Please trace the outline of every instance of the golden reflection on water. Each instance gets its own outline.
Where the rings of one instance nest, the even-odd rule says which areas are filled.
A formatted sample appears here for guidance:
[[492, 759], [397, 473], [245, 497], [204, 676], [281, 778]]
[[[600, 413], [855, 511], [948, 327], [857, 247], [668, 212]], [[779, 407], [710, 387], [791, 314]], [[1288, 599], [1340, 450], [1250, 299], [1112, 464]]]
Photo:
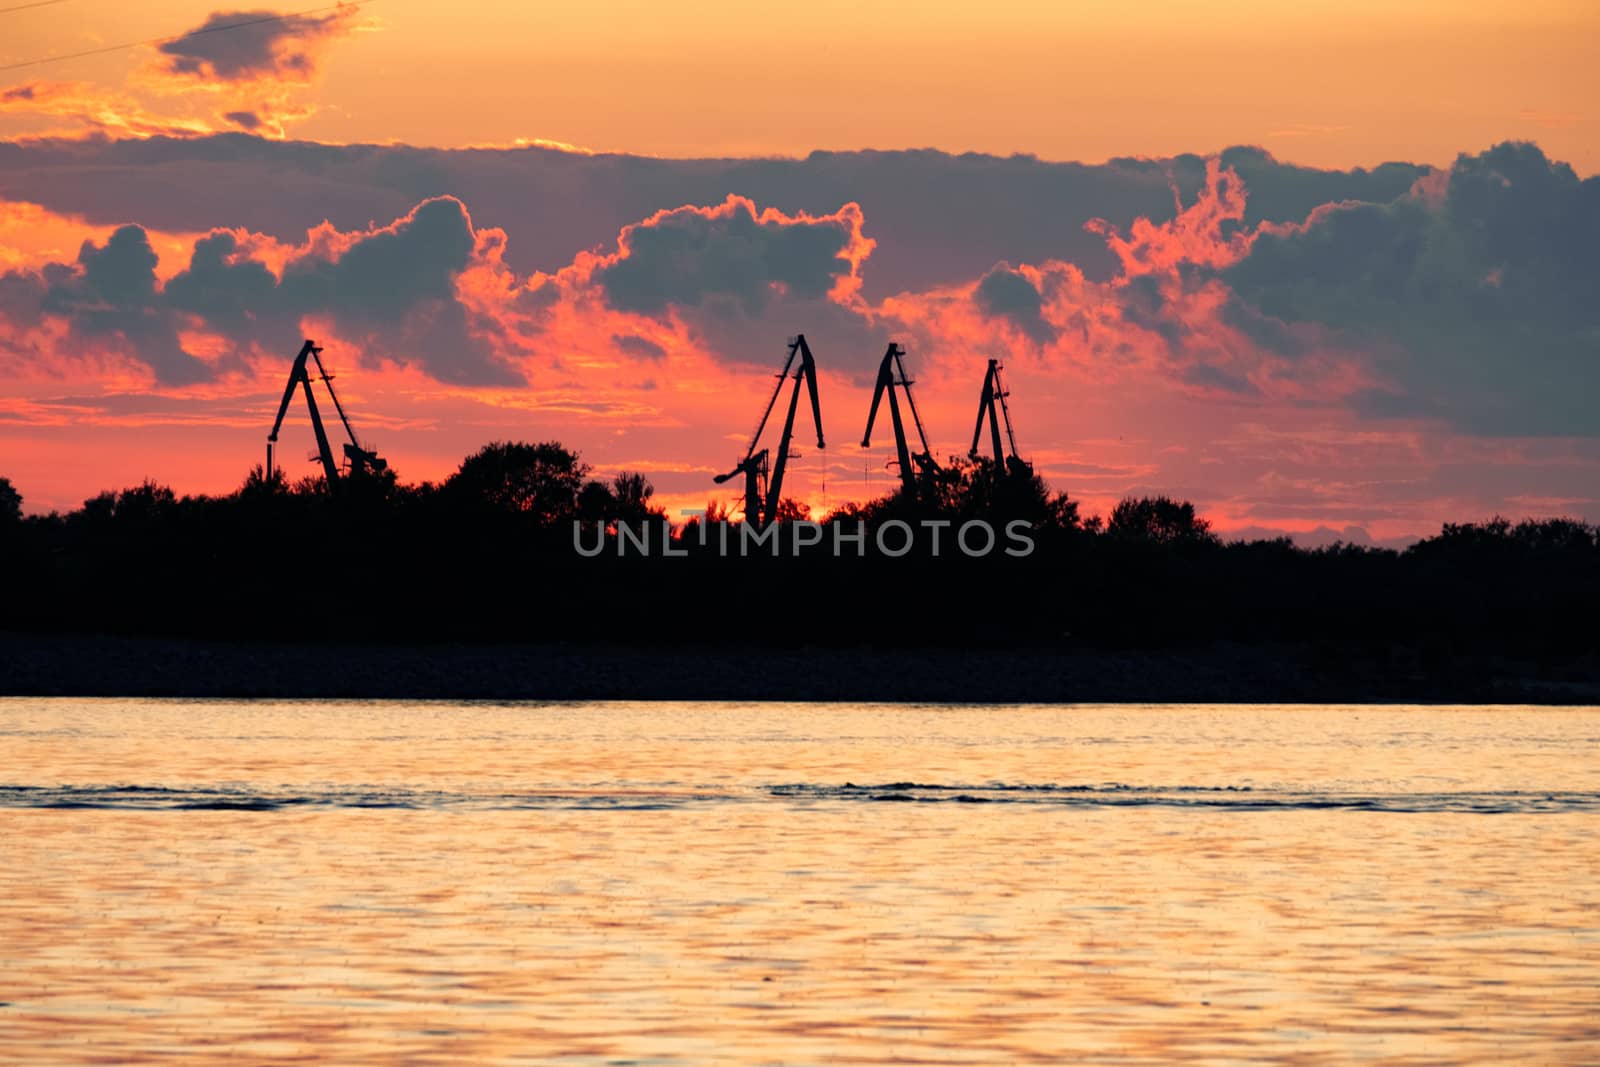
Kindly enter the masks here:
[[[312, 798], [262, 811], [27, 807], [25, 791], [0, 811], [0, 1061], [19, 1064], [187, 1062], [389, 1064], [915, 1064], [1196, 1063], [1575, 1064], [1600, 1062], [1600, 892], [1595, 883], [1600, 804], [1500, 812], [1090, 803], [881, 803], [827, 794], [774, 795], [773, 786], [909, 782], [957, 785], [1075, 783], [1419, 796], [1539, 791], [1600, 795], [1595, 709], [852, 708], [837, 706], [598, 705], [557, 707], [21, 701], [0, 701], [0, 786], [222, 788], [244, 795]], [[331, 797], [401, 797], [406, 807], [361, 808]]]

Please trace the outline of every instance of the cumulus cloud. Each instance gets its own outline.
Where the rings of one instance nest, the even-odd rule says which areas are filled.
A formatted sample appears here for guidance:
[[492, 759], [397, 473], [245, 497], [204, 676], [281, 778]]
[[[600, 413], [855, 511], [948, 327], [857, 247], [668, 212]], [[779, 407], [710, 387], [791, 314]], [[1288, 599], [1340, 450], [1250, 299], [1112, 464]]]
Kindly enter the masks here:
[[[872, 338], [882, 338], [868, 320], [870, 310], [860, 294], [864, 266], [875, 245], [863, 232], [864, 217], [858, 205], [849, 202], [826, 213], [788, 213], [758, 206], [745, 197], [731, 196], [714, 205], [689, 205], [661, 211], [621, 228], [612, 251], [581, 252], [571, 264], [553, 274], [536, 273], [514, 298], [524, 335], [540, 335], [544, 346], [573, 343], [573, 334], [582, 331], [585, 351], [602, 345], [619, 354], [650, 356], [650, 348], [693, 348], [729, 362], [770, 363], [787, 337], [799, 331], [836, 353], [835, 364], [853, 373], [869, 364]], [[672, 341], [667, 347], [657, 338], [664, 332]]]
[[[817, 152], [801, 159], [664, 160], [616, 154], [588, 155], [537, 147], [448, 151], [404, 146], [350, 146], [264, 141], [233, 133], [199, 138], [0, 146], [0, 187], [9, 195], [105, 225], [132, 219], [171, 233], [240, 227], [292, 241], [326, 219], [346, 231], [401, 214], [426, 197], [449, 191], [507, 231], [507, 264], [520, 273], [553, 272], [666, 206], [722, 204], [730, 193], [790, 215], [824, 216], [849, 203], [858, 203], [876, 244], [861, 292], [869, 300], [970, 282], [998, 263], [1073, 262], [1090, 280], [1107, 281], [1123, 268], [1100, 234], [1083, 228], [1093, 218], [1124, 231], [1141, 217], [1159, 226], [1197, 198], [1205, 186], [1206, 161], [1200, 157], [1114, 161], [1096, 165], [928, 151]], [[1221, 159], [1250, 191], [1240, 225], [1300, 221], [1321, 204], [1349, 200], [1385, 203], [1403, 195], [1430, 168], [1404, 163], [1344, 171], [1296, 167], [1255, 150], [1229, 149]], [[274, 195], [258, 195], [265, 182]]]
[[[1088, 383], [1156, 379], [1191, 396], [1229, 403], [1341, 407], [1364, 418], [1436, 420], [1475, 434], [1592, 434], [1600, 428], [1583, 401], [1593, 390], [1599, 324], [1589, 296], [1600, 281], [1596, 186], [1523, 144], [1462, 158], [1448, 173], [1398, 165], [1344, 174], [1285, 167], [1259, 151], [1233, 150], [1210, 160], [1118, 161], [1115, 167], [1054, 171], [1036, 161], [987, 160], [991, 191], [1025, 191], [1036, 170], [1063, 181], [1125, 182], [1131, 203], [1162, 182], [1149, 213], [1087, 217], [1075, 204], [1076, 230], [1111, 266], [1069, 253], [1024, 258], [1029, 236], [999, 225], [987, 238], [998, 254], [951, 283], [906, 285], [880, 297], [880, 274], [898, 282], [920, 275], [879, 262], [894, 244], [857, 200], [794, 209], [735, 195], [640, 214], [604, 235], [583, 220], [587, 193], [541, 198], [527, 187], [587, 190], [586, 178], [605, 177], [613, 200], [737, 178], [798, 192], [797, 178], [846, 167], [843, 156], [697, 168], [535, 151], [480, 154], [371, 149], [359, 161], [341, 146], [280, 145], [238, 137], [146, 144], [147, 169], [103, 145], [0, 146], [0, 183], [71, 201], [74, 178], [93, 160], [148, 186], [128, 195], [161, 211], [173, 152], [212, 174], [269, 173], [290, 191], [263, 214], [195, 241], [189, 265], [148, 297], [147, 321], [126, 318], [139, 299], [98, 294], [89, 259], [10, 279], [0, 292], [6, 307], [44, 302], [39, 286], [55, 294], [44, 314], [70, 320], [74, 337], [118, 335], [171, 378], [189, 368], [169, 339], [198, 328], [264, 350], [308, 318], [379, 359], [418, 367], [439, 381], [511, 384], [534, 369], [659, 364], [691, 351], [732, 363], [772, 363], [786, 335], [806, 331], [831, 367], [853, 374], [871, 365], [891, 336], [938, 362], [1007, 357]], [[370, 211], [417, 187], [476, 189], [513, 231], [537, 217], [585, 234], [581, 247], [548, 270], [525, 265], [547, 260], [540, 242], [475, 228], [462, 199], [435, 197], [401, 203], [390, 226], [321, 224], [286, 240], [271, 227], [303, 197], [337, 215]], [[927, 153], [853, 156], [871, 194], [876, 174], [917, 161], [935, 175], [972, 175], [975, 162]], [[986, 214], [991, 202], [949, 203], [916, 223], [931, 232]], [[1312, 204], [1296, 217], [1271, 217], [1330, 192], [1373, 195]], [[614, 183], [637, 172], [646, 191]], [[1033, 205], [1047, 223], [1054, 201]]]
[[[1441, 196], [1421, 194], [1384, 204], [1346, 203], [1326, 206], [1298, 225], [1270, 227], [1257, 236], [1250, 253], [1222, 274], [1244, 304], [1267, 321], [1322, 326], [1348, 349], [1364, 353], [1381, 379], [1357, 398], [1363, 410], [1374, 415], [1442, 418], [1467, 431], [1486, 434], [1600, 434], [1600, 414], [1590, 401], [1600, 380], [1600, 307], [1592, 296], [1600, 287], [1600, 178], [1579, 179], [1567, 165], [1551, 162], [1532, 144], [1507, 144], [1455, 161]], [[1292, 348], [1279, 342], [1272, 347], [1292, 355]]]
[[478, 243], [470, 217], [462, 201], [448, 196], [427, 200], [388, 226], [348, 235], [325, 229], [319, 236], [329, 238], [332, 254], [299, 256], [285, 266], [281, 285], [289, 302], [317, 309], [334, 309], [346, 319], [371, 325], [386, 322], [420, 304], [454, 298], [454, 278], [467, 268]]
[[179, 338], [186, 330], [219, 338], [227, 352], [275, 352], [294, 345], [307, 329], [323, 325], [370, 360], [417, 366], [439, 381], [463, 384], [517, 384], [523, 380], [496, 348], [497, 324], [462, 295], [457, 283], [473, 269], [494, 270], [495, 231], [477, 232], [463, 203], [445, 196], [426, 201], [389, 225], [346, 233], [325, 225], [307, 234], [304, 245], [271, 249], [280, 264], [276, 270], [263, 258], [270, 243], [236, 231], [216, 231], [194, 242], [188, 265], [162, 285], [157, 280], [158, 257], [144, 228], [130, 225], [117, 229], [102, 246], [86, 241], [75, 264], [48, 263], [35, 272], [13, 271], [0, 280], [0, 307], [14, 330], [37, 325], [41, 319], [59, 320], [67, 325], [69, 353], [111, 343], [151, 370], [160, 383], [181, 384], [200, 380], [237, 365], [233, 359], [203, 361], [185, 350]]
[[672, 307], [692, 307], [725, 298], [748, 314], [760, 313], [776, 295], [790, 295], [800, 299], [849, 298], [860, 289], [860, 268], [875, 244], [862, 234], [863, 216], [859, 205], [850, 202], [831, 214], [815, 217], [805, 213], [790, 216], [771, 208], [760, 211], [749, 199], [733, 195], [712, 208], [688, 206], [663, 211], [621, 229], [617, 252], [594, 266], [590, 277], [617, 309], [656, 315]]
[[[1222, 159], [1211, 159], [1198, 183], [1181, 165], [1172, 168], [1176, 213], [1167, 219], [1139, 218], [1125, 226], [1093, 219], [1087, 229], [1101, 237], [1120, 267], [1110, 279], [1096, 279], [1065, 260], [1001, 264], [965, 286], [904, 293], [885, 303], [884, 310], [929, 344], [994, 355], [1027, 356], [1104, 381], [1141, 369], [1203, 396], [1224, 400], [1342, 406], [1365, 419], [1437, 421], [1476, 435], [1600, 435], [1600, 415], [1589, 401], [1600, 379], [1600, 311], [1591, 296], [1600, 284], [1600, 178], [1583, 180], [1530, 145], [1506, 144], [1474, 156], [1382, 203], [1346, 200], [1318, 205], [1299, 221], [1250, 223], [1250, 186]], [[1259, 169], [1262, 154], [1232, 152], [1236, 162]]]
[[1252, 231], [1244, 223], [1247, 199], [1237, 175], [1214, 158], [1203, 166], [1200, 186], [1183, 191], [1184, 174], [1174, 177], [1175, 215], [1162, 222], [1140, 217], [1125, 228], [1099, 218], [1085, 225], [1115, 257], [1120, 269], [1108, 279], [1094, 279], [1072, 262], [1052, 259], [1035, 264], [1000, 264], [966, 286], [902, 294], [883, 303], [882, 315], [916, 334], [930, 350], [1026, 361], [1098, 382], [1137, 377], [1153, 378], [1201, 396], [1293, 400], [1305, 394], [1305, 378], [1323, 376], [1326, 364], [1308, 359], [1297, 365], [1257, 345], [1228, 313], [1230, 293], [1217, 271], [1248, 254]]
[[[121, 401], [94, 417], [123, 426], [140, 419], [259, 421], [260, 390], [307, 333], [367, 360], [361, 421], [399, 417], [451, 437], [452, 462], [487, 425], [515, 434], [530, 419], [612, 461], [674, 463], [684, 506], [704, 500], [705, 471], [727, 467], [706, 427], [740, 430], [767, 393], [787, 335], [804, 330], [819, 355], [829, 429], [848, 416], [846, 390], [894, 338], [912, 351], [921, 411], [936, 442], [965, 441], [984, 356], [1006, 359], [1024, 449], [1048, 475], [1098, 509], [1125, 491], [1197, 492], [1220, 522], [1300, 529], [1363, 518], [1379, 538], [1508, 501], [1555, 500], [1563, 510], [1592, 509], [1596, 436], [1502, 441], [1486, 434], [1593, 434], [1581, 402], [1594, 393], [1595, 186], [1526, 146], [1503, 146], [1440, 171], [1304, 172], [1250, 151], [1094, 168], [897, 153], [695, 165], [600, 159], [536, 150], [480, 154], [282, 144], [237, 136], [136, 144], [0, 144], [0, 188], [66, 204], [95, 190], [143, 206], [146, 231], [0, 204], [0, 377], [24, 384], [0, 405], [0, 421], [57, 426], [89, 417], [93, 379]], [[817, 201], [826, 176], [858, 176], [860, 196]], [[907, 257], [867, 201], [872, 197], [921, 255]], [[77, 358], [54, 382], [13, 368]], [[864, 465], [828, 450], [830, 484]], [[653, 203], [608, 229], [598, 223], [643, 196]], [[244, 175], [275, 196], [233, 195], [229, 182]], [[773, 199], [726, 194], [733, 182], [777, 191]], [[165, 414], [144, 403], [152, 392], [187, 405]], [[917, 193], [895, 203], [887, 174]], [[1018, 196], [1035, 224], [1013, 221]]]
[[1043, 298], [1033, 280], [1002, 262], [989, 271], [978, 283], [974, 291], [974, 299], [985, 314], [1006, 319], [1037, 343], [1047, 343], [1055, 337], [1055, 329], [1042, 317]]
[[129, 353], [149, 366], [160, 383], [189, 384], [212, 376], [208, 366], [183, 349], [174, 317], [159, 306], [155, 270], [158, 260], [143, 229], [133, 225], [117, 229], [103, 245], [84, 242], [75, 269], [53, 264], [44, 271], [39, 311], [65, 321], [73, 337], [82, 344], [127, 346]]

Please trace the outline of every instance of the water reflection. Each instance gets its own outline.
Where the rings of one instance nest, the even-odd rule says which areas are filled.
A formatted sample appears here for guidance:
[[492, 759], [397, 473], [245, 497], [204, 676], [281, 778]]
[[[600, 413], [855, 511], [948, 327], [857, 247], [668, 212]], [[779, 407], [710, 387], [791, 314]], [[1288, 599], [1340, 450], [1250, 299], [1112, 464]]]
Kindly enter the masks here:
[[1600, 711], [1518, 709], [898, 709], [827, 706], [493, 706], [0, 701], [0, 967], [0, 1060], [24, 1064], [194, 1062], [679, 1064], [946, 1063], [1580, 1063], [1600, 1061], [1596, 846]]

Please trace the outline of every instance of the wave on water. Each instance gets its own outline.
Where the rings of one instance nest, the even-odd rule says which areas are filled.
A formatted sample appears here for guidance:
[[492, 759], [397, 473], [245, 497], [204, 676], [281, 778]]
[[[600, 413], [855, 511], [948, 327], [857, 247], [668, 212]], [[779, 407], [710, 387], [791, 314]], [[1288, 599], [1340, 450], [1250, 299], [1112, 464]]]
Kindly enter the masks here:
[[558, 808], [612, 810], [651, 810], [678, 807], [699, 802], [732, 799], [729, 795], [713, 791], [640, 788], [549, 789], [524, 792], [478, 792], [361, 787], [260, 789], [244, 787], [183, 787], [124, 785], [76, 786], [36, 786], [0, 785], [0, 808], [271, 812], [301, 809], [505, 810]]
[[1086, 784], [991, 784], [980, 786], [948, 785], [903, 781], [877, 785], [824, 786], [804, 784], [772, 787], [772, 795], [796, 799], [915, 803], [1011, 804], [1069, 807], [1147, 807], [1225, 809], [1247, 811], [1336, 809], [1387, 812], [1451, 812], [1484, 814], [1600, 810], [1600, 793], [1563, 791], [1373, 791], [1355, 792], [1309, 789], [1262, 788], [1248, 785], [1200, 786], [1149, 786], [1118, 783]]
[[266, 812], [316, 809], [487, 810], [665, 810], [732, 802], [785, 803], [807, 807], [843, 803], [951, 804], [1079, 808], [1149, 807], [1247, 811], [1322, 810], [1480, 814], [1541, 813], [1600, 810], [1600, 793], [1564, 791], [1359, 791], [1271, 788], [1251, 786], [1157, 786], [1122, 784], [944, 784], [897, 781], [879, 784], [779, 784], [749, 788], [654, 786], [601, 786], [483, 792], [375, 787], [255, 788], [244, 786], [177, 787], [154, 785], [0, 785], [0, 808]]

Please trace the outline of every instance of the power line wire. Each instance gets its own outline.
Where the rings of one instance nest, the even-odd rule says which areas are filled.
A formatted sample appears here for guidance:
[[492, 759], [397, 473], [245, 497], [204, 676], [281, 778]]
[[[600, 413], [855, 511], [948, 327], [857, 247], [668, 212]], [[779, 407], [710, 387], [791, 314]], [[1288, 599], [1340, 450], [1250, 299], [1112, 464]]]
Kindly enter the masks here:
[[[206, 27], [176, 35], [101, 47], [64, 55], [30, 60], [0, 66], [0, 72], [105, 54], [133, 48], [161, 45], [207, 34], [239, 29], [282, 21], [335, 10], [354, 10], [378, 0], [355, 0], [355, 2], [334, 4], [305, 10], [221, 25]], [[55, 3], [63, 0], [44, 0], [39, 4], [28, 6], [41, 6], [45, 3]]]
[[63, 3], [67, 0], [36, 0], [36, 2], [18, 5], [4, 8], [0, 8], [0, 15]]

